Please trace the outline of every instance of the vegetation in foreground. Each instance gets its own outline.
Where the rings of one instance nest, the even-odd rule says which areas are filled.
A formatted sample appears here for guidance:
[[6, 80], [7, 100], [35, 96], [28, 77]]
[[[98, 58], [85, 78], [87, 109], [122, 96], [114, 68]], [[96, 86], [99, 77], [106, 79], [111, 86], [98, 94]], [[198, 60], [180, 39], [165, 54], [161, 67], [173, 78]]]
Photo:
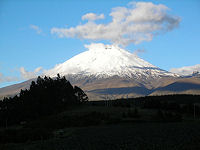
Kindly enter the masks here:
[[77, 106], [84, 102], [88, 100], [88, 98], [86, 94], [78, 87], [77, 86], [73, 87], [70, 83], [70, 82], [66, 80], [64, 76], [61, 78], [59, 74], [58, 74], [57, 78], [53, 80], [52, 78], [48, 77], [45, 76], [44, 78], [38, 77], [36, 83], [33, 80], [32, 82], [29, 90], [21, 90], [20, 94], [13, 97], [8, 98], [4, 98], [3, 101], [0, 101], [0, 126], [2, 126], [6, 127], [12, 125], [30, 121], [41, 117], [42, 116], [46, 116], [58, 113], [68, 109], [73, 106]]
[[0, 104], [0, 126], [0, 149], [5, 150], [9, 149], [16, 150], [26, 149], [31, 150], [37, 149], [42, 150], [46, 149], [50, 150], [77, 149], [116, 149], [160, 149], [164, 150], [173, 149], [200, 149], [200, 128], [199, 124], [200, 110], [200, 96], [186, 95], [155, 96], [130, 99], [123, 99], [104, 101], [88, 101], [87, 95], [78, 87], [74, 87], [64, 78], [59, 76], [54, 80], [50, 78], [38, 78], [36, 83], [33, 82], [29, 90], [21, 91], [20, 95], [10, 99], [5, 98]]
[[37, 149], [38, 150], [58, 150], [85, 149], [89, 150], [100, 149], [154, 149], [168, 150], [175, 149], [200, 149], [200, 125], [199, 119], [193, 120], [192, 116], [188, 117], [189, 113], [182, 116], [182, 120], [163, 120], [163, 116], [159, 115], [158, 110], [151, 109], [119, 107], [91, 106], [85, 105], [76, 107], [58, 114], [40, 118], [22, 125], [9, 126], [6, 130], [5, 128], [0, 130], [1, 139], [0, 150], [20, 150], [24, 149], [31, 150]]

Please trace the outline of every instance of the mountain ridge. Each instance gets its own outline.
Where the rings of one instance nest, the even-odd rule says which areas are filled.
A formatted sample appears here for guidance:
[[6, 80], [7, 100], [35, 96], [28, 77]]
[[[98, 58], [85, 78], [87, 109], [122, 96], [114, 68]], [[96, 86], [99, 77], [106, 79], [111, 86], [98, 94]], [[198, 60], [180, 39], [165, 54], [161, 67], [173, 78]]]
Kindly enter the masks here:
[[[97, 79], [89, 79], [91, 78], [85, 79], [80, 79], [79, 77], [79, 80], [73, 79], [73, 77], [69, 78], [69, 76], [66, 76], [66, 79], [70, 81], [72, 85], [76, 85], [83, 89], [86, 93], [88, 96], [90, 100], [100, 100], [110, 98], [136, 97], [146, 96], [151, 95], [151, 96], [158, 95], [181, 94], [189, 94], [200, 95], [200, 78], [198, 77], [178, 77], [180, 78], [172, 77], [164, 77], [157, 80], [150, 80], [152, 81], [146, 80], [149, 82], [142, 82], [138, 80], [134, 80], [129, 78], [125, 78], [119, 77], [116, 76], [105, 79], [104, 78], [96, 80]], [[32, 81], [37, 79], [32, 79], [34, 80], [29, 80], [21, 83], [2, 88], [0, 88], [0, 99], [4, 99], [2, 98], [8, 96], [13, 96], [19, 93], [21, 89], [29, 89], [29, 87]]]
[[[200, 94], [200, 89], [199, 87], [200, 83], [200, 79], [199, 75], [185, 76], [185, 77], [166, 71], [155, 66], [140, 58], [136, 55], [129, 52], [115, 45], [92, 44], [85, 47], [89, 49], [88, 50], [75, 56], [68, 60], [63, 63], [57, 65], [53, 68], [45, 72], [44, 74], [51, 77], [55, 77], [58, 73], [65, 77], [74, 85], [76, 85], [83, 89], [88, 95], [91, 100], [96, 99], [105, 99], [106, 95], [110, 95], [114, 96], [118, 98], [126, 96], [133, 97], [152, 95], [175, 94], [184, 94], [184, 92], [192, 94]], [[35, 79], [31, 79], [22, 83], [3, 88], [0, 88], [0, 99], [5, 96], [11, 96], [19, 93], [21, 88], [23, 89], [28, 88], [32, 80], [37, 80]], [[184, 85], [185, 89], [180, 90], [183, 87], [179, 85]]]

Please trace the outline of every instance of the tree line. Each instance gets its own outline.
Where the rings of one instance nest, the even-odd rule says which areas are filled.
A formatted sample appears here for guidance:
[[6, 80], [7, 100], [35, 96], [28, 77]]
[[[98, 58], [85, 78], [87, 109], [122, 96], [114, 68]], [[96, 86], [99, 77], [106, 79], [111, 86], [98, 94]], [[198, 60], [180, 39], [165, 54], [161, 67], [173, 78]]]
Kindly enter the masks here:
[[32, 82], [29, 89], [21, 90], [19, 94], [13, 97], [8, 97], [10, 98], [5, 97], [1, 102], [0, 100], [0, 126], [2, 126], [6, 127], [14, 124], [26, 122], [37, 118], [43, 116], [57, 113], [67, 109], [67, 108], [81, 104], [89, 100], [87, 96], [82, 89], [76, 86], [73, 87], [70, 82], [66, 80], [65, 76], [62, 77], [58, 74], [56, 78], [54, 79], [45, 76], [44, 78], [39, 76], [36, 81], [37, 82], [33, 81]]

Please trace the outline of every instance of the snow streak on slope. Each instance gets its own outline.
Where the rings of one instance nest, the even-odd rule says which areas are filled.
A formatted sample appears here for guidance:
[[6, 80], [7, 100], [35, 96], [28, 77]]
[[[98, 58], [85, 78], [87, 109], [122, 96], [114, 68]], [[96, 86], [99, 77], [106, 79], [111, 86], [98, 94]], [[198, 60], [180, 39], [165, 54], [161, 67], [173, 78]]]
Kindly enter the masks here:
[[105, 78], [117, 75], [117, 76], [124, 77], [132, 77], [136, 78], [141, 77], [146, 77], [171, 76], [176, 76], [175, 74], [168, 72], [157, 67], [141, 59], [137, 56], [117, 46], [111, 45], [106, 45], [102, 44], [98, 43], [100, 44], [93, 44], [84, 46], [89, 49], [88, 50], [73, 57], [67, 61], [61, 64], [57, 65], [52, 69], [46, 72], [47, 75], [52, 76], [56, 76], [58, 72], [62, 75], [66, 75], [73, 74], [71, 75], [92, 76], [104, 78]]

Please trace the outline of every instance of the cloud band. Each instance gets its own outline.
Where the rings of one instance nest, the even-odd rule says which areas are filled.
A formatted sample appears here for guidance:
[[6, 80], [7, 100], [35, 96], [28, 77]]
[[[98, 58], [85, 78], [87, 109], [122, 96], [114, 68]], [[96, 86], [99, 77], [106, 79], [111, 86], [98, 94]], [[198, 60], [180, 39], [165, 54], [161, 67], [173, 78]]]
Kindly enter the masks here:
[[131, 8], [123, 7], [116, 7], [111, 10], [110, 15], [112, 19], [109, 23], [105, 24], [101, 23], [96, 23], [95, 20], [104, 18], [104, 14], [98, 15], [91, 13], [82, 16], [82, 20], [89, 20], [85, 24], [74, 26], [76, 27], [64, 28], [59, 28], [55, 27], [51, 29], [51, 33], [57, 35], [61, 38], [75, 38], [93, 40], [107, 40], [114, 44], [127, 45], [131, 43], [138, 44], [144, 41], [152, 41], [153, 37], [160, 34], [160, 33], [167, 32], [176, 28], [179, 24], [181, 19], [176, 16], [168, 14], [169, 8], [162, 4], [156, 5], [150, 2], [136, 2], [131, 4]]

